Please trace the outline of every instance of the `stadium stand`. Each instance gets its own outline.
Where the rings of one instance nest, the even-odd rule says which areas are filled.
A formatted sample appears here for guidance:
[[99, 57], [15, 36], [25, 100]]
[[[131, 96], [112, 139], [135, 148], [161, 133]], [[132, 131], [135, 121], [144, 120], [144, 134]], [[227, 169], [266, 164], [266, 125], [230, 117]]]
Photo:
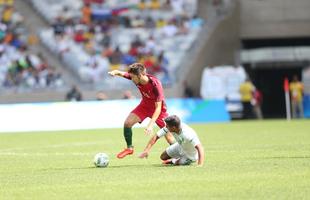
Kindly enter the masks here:
[[[149, 72], [154, 73], [166, 84], [165, 91], [167, 97], [183, 96], [183, 82], [192, 66], [198, 67], [195, 63], [198, 57], [201, 62], [204, 56], [200, 57], [200, 53], [205, 52], [205, 45], [218, 23], [225, 18], [225, 12], [217, 13], [217, 4], [213, 4], [213, 0], [205, 1], [174, 0], [146, 1], [129, 0], [113, 1], [73, 1], [68, 0], [62, 1], [46, 1], [28, 0], [24, 1], [16, 1], [15, 6], [25, 16], [26, 28], [33, 34], [38, 33], [40, 41], [36, 52], [42, 52], [44, 56], [56, 69], [61, 71], [65, 86], [55, 92], [50, 90], [36, 90], [26, 96], [18, 92], [2, 94], [1, 102], [61, 101], [69, 87], [76, 84], [81, 89], [85, 100], [94, 99], [98, 90], [102, 91], [110, 98], [120, 98], [124, 88], [129, 89], [134, 86], [125, 80], [107, 77], [105, 72], [110, 69], [126, 69], [126, 63], [138, 61], [150, 66], [156, 61], [166, 67], [149, 67]], [[83, 13], [87, 16], [87, 10], [82, 7], [89, 4], [93, 10], [89, 14], [94, 21], [92, 25], [87, 24], [88, 17], [83, 17]], [[201, 73], [195, 70], [194, 76], [189, 79], [200, 80]], [[189, 86], [196, 90], [193, 85], [196, 81], [188, 80]], [[203, 20], [195, 15], [203, 16]], [[195, 90], [194, 96], [198, 96]], [[56, 12], [48, 10], [59, 10]]]
[[27, 91], [35, 89], [50, 88], [55, 89], [63, 86], [64, 84], [61, 73], [57, 72], [54, 67], [50, 66], [42, 54], [32, 51], [28, 46], [37, 41], [28, 33], [24, 26], [24, 17], [14, 9], [13, 1], [6, 1], [1, 3], [0, 10], [1, 21], [0, 24], [0, 90], [2, 91], [6, 90]]
[[[171, 84], [174, 80], [173, 74], [178, 68], [184, 58], [184, 54], [191, 48], [199, 33], [204, 23], [202, 19], [196, 16], [197, 1], [181, 0], [165, 1], [161, 0], [143, 1], [132, 0], [122, 1], [97, 1], [67, 0], [63, 1], [39, 0], [32, 0], [33, 6], [45, 19], [50, 25], [50, 27], [41, 31], [40, 36], [43, 43], [53, 52], [58, 55], [69, 68], [85, 83], [102, 83], [111, 84], [111, 81], [106, 75], [108, 70], [113, 69], [126, 69], [128, 64], [139, 61], [145, 64], [149, 73], [155, 74], [162, 80], [164, 84]], [[117, 80], [117, 87], [129, 83], [121, 80]], [[112, 83], [115, 87], [114, 79]]]

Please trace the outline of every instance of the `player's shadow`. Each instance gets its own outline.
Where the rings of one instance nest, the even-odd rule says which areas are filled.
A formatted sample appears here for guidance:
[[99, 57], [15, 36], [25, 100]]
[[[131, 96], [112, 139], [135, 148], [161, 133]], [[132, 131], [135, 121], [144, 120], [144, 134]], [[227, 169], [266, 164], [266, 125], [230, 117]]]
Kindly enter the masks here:
[[152, 164], [150, 165], [120, 165], [112, 166], [108, 166], [108, 168], [147, 168], [162, 167], [170, 167], [173, 165], [166, 165], [156, 164]]
[[[156, 164], [152, 164], [150, 165], [114, 165], [116, 166], [112, 165], [107, 167], [109, 169], [126, 168], [152, 168], [156, 167], [160, 168], [165, 167], [171, 167], [174, 165], [168, 165]], [[86, 169], [84, 170], [95, 169], [103, 169], [93, 166], [90, 166], [86, 167], [73, 167], [55, 168], [47, 168], [39, 170], [40, 171], [58, 171], [75, 170], [81, 170]]]

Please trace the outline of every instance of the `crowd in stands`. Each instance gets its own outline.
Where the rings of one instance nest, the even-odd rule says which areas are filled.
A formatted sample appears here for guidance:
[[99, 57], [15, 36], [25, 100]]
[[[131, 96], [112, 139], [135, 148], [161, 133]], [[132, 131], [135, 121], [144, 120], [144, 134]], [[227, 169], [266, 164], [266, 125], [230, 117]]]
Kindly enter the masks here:
[[[143, 63], [146, 67], [148, 72], [157, 76], [165, 83], [169, 84], [174, 79], [173, 74], [181, 64], [184, 55], [190, 48], [197, 36], [204, 22], [196, 14], [197, 0], [113, 0], [109, 1], [101, 0], [73, 0], [58, 1], [54, 4], [47, 0], [32, 0], [34, 5], [51, 24], [51, 28], [47, 30], [42, 31], [41, 36], [42, 41], [64, 61], [83, 81], [92, 82], [99, 82], [106, 78], [107, 71], [113, 69], [126, 69], [128, 65], [137, 62]], [[47, 12], [42, 10], [40, 5], [49, 3], [49, 14], [43, 14]]]
[[34, 53], [29, 50], [29, 38], [26, 30], [23, 25], [24, 19], [14, 8], [14, 0], [2, 0], [0, 3], [0, 15], [1, 19], [0, 24], [0, 89], [10, 88], [21, 89], [27, 89], [53, 87], [61, 87], [64, 83], [60, 73], [57, 73], [55, 69], [49, 65], [44, 57], [40, 54]]

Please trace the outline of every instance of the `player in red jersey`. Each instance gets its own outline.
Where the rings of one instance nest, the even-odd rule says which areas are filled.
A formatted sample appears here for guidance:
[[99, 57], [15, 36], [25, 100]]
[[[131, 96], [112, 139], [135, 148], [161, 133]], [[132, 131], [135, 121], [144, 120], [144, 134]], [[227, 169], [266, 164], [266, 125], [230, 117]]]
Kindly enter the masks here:
[[[132, 80], [139, 90], [142, 96], [142, 99], [140, 103], [135, 109], [131, 111], [124, 123], [124, 137], [127, 144], [127, 148], [120, 152], [117, 156], [119, 158], [124, 158], [125, 156], [133, 154], [134, 151], [132, 143], [132, 126], [139, 122], [140, 123], [147, 117], [152, 118], [145, 129], [145, 134], [151, 134], [153, 131], [153, 126], [155, 122], [160, 128], [166, 127], [165, 126], [164, 118], [168, 116], [166, 110], [167, 110], [164, 98], [163, 90], [161, 82], [155, 77], [146, 73], [144, 65], [139, 63], [135, 63], [131, 65], [130, 64], [128, 72], [118, 71], [120, 70], [114, 70], [107, 73], [113, 76], [119, 76], [127, 79]], [[169, 144], [175, 143], [172, 134], [167, 134], [166, 139]]]

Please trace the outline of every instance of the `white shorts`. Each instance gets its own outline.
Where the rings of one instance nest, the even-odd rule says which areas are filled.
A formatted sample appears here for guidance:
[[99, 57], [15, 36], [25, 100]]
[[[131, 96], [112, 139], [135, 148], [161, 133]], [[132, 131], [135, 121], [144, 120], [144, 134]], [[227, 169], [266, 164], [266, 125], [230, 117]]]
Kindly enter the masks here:
[[169, 157], [173, 158], [172, 161], [175, 165], [177, 161], [178, 166], [179, 165], [189, 165], [194, 162], [196, 161], [192, 160], [186, 156], [182, 148], [178, 143], [175, 143], [171, 145], [166, 149], [166, 151]]

